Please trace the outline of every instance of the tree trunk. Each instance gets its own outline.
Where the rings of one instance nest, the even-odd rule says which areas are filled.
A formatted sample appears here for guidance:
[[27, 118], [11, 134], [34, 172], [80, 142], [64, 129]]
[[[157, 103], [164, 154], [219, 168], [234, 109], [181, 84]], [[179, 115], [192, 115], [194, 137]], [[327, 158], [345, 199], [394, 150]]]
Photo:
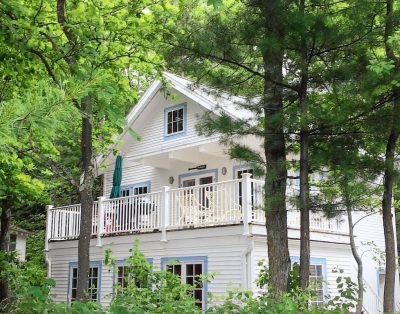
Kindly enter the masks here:
[[[396, 224], [397, 252], [397, 256], [400, 256], [400, 207], [395, 205], [400, 203], [400, 197], [399, 184], [398, 180], [395, 181], [397, 181], [396, 185], [397, 185], [394, 189], [394, 199], [395, 203], [394, 207], [395, 211], [395, 217], [394, 217]], [[400, 259], [398, 259], [398, 267], [400, 270]]]
[[[286, 152], [283, 122], [283, 111], [282, 88], [277, 83], [282, 82], [283, 51], [283, 47], [274, 47], [263, 51], [264, 70], [266, 77], [264, 85], [263, 106], [263, 110], [265, 119], [264, 124], [264, 152], [266, 160], [265, 193], [265, 203], [267, 236], [269, 273], [270, 283], [275, 293], [281, 294], [287, 291], [290, 266], [290, 257], [288, 247], [287, 224], [286, 197], [286, 181], [287, 177], [286, 160]], [[282, 24], [283, 12], [280, 1], [274, 0], [265, 0], [258, 2], [265, 19], [264, 31], [266, 37], [283, 38], [283, 28]]]
[[384, 228], [385, 240], [386, 267], [385, 274], [384, 297], [384, 312], [392, 312], [394, 308], [395, 278], [396, 270], [396, 256], [395, 237], [393, 225], [392, 202], [393, 184], [395, 175], [394, 162], [395, 152], [399, 135], [400, 111], [400, 100], [396, 94], [395, 103], [393, 109], [393, 122], [387, 144], [385, 158], [384, 185], [384, 190], [382, 202], [383, 228]]
[[[308, 67], [308, 57], [307, 42], [305, 36], [302, 37], [301, 66], [301, 82], [299, 92], [300, 118], [300, 123], [301, 127], [300, 132], [300, 262], [299, 277], [300, 288], [304, 290], [308, 287], [310, 272], [310, 217], [309, 184], [309, 138], [308, 115], [308, 82], [309, 78]], [[304, 15], [305, 5], [305, 0], [301, 0], [299, 9], [301, 15]]]
[[[382, 205], [383, 225], [385, 237], [385, 243], [386, 265], [385, 274], [384, 297], [384, 312], [392, 312], [394, 309], [395, 279], [396, 275], [396, 256], [395, 237], [393, 225], [392, 203], [393, 191], [393, 186], [395, 178], [395, 156], [400, 130], [400, 89], [396, 87], [393, 91], [394, 97], [390, 125], [390, 133], [387, 142], [385, 156], [384, 181], [384, 191], [382, 201]], [[395, 24], [393, 0], [386, 0], [385, 34], [384, 35], [385, 50], [387, 58], [395, 64], [395, 71], [399, 72], [400, 68], [400, 64], [394, 52], [394, 49], [390, 41], [391, 36], [393, 36], [395, 28]]]
[[[300, 268], [299, 272], [301, 289], [305, 290], [308, 286], [310, 273], [309, 271], [310, 267], [310, 224], [309, 179], [309, 161], [308, 157], [309, 143], [309, 136], [307, 127], [305, 126], [301, 128], [300, 139]], [[307, 111], [305, 101], [302, 105], [302, 112]]]
[[81, 109], [84, 114], [82, 119], [81, 142], [81, 168], [83, 175], [83, 179], [81, 183], [79, 194], [81, 206], [80, 231], [78, 246], [78, 271], [77, 294], [77, 299], [85, 302], [88, 298], [87, 292], [89, 283], [90, 257], [90, 241], [92, 228], [93, 188], [94, 183], [92, 151], [92, 122], [91, 101], [89, 95], [81, 101]]
[[[4, 200], [1, 205], [2, 213], [1, 211], [0, 240], [0, 250], [4, 252], [9, 252], [10, 232], [11, 208], [9, 202], [6, 200]], [[8, 301], [9, 296], [8, 281], [7, 277], [5, 277], [0, 280], [0, 302], [4, 303]]]
[[358, 253], [354, 238], [354, 227], [352, 213], [352, 207], [349, 198], [345, 191], [345, 198], [346, 210], [348, 218], [349, 233], [350, 239], [350, 243], [352, 254], [357, 264], [357, 278], [358, 284], [357, 295], [358, 295], [357, 299], [356, 310], [355, 314], [362, 314], [363, 304], [364, 285], [363, 280], [363, 266], [361, 257]]
[[[80, 109], [82, 114], [81, 139], [81, 172], [83, 177], [79, 189], [79, 197], [81, 205], [80, 230], [78, 245], [78, 270], [77, 293], [77, 299], [83, 301], [88, 301], [88, 296], [87, 294], [89, 282], [90, 260], [90, 242], [92, 227], [93, 190], [94, 184], [93, 148], [92, 135], [92, 109], [90, 96], [86, 96], [80, 102]], [[58, 23], [62, 26], [62, 30], [70, 45], [75, 48], [78, 44], [78, 37], [69, 29], [65, 12], [66, 4], [66, 0], [57, 0], [57, 17]], [[71, 74], [75, 72], [76, 60], [74, 56], [66, 54], [64, 58], [70, 67]], [[75, 102], [79, 105], [79, 100]]]

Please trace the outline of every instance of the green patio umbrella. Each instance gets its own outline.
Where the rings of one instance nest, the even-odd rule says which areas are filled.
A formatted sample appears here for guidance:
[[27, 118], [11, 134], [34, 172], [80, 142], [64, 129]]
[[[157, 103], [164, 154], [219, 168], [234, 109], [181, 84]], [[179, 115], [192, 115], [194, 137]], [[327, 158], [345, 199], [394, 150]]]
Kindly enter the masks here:
[[118, 155], [116, 159], [115, 167], [113, 175], [113, 186], [111, 192], [110, 198], [117, 198], [121, 196], [121, 191], [122, 171], [122, 156]]

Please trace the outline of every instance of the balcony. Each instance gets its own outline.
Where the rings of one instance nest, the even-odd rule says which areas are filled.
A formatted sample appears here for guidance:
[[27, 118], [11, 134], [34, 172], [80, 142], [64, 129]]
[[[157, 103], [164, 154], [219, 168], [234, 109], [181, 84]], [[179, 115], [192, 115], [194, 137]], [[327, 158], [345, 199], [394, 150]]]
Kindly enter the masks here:
[[[262, 208], [263, 202], [263, 181], [250, 178], [250, 174], [244, 174], [242, 179], [221, 182], [184, 188], [170, 189], [164, 186], [161, 191], [139, 195], [110, 199], [101, 197], [93, 205], [92, 235], [97, 238], [99, 245], [102, 237], [145, 232], [161, 232], [161, 240], [166, 240], [167, 232], [180, 229], [243, 224], [244, 234], [249, 234], [249, 224], [265, 224], [265, 216]], [[79, 236], [80, 216], [80, 204], [57, 207], [48, 207], [47, 220], [46, 245], [49, 241], [75, 239]], [[321, 213], [311, 213], [310, 226], [312, 231], [335, 232], [343, 233], [347, 231], [347, 227], [341, 218], [326, 219]], [[288, 227], [298, 229], [300, 224], [300, 213], [296, 210], [288, 210]]]

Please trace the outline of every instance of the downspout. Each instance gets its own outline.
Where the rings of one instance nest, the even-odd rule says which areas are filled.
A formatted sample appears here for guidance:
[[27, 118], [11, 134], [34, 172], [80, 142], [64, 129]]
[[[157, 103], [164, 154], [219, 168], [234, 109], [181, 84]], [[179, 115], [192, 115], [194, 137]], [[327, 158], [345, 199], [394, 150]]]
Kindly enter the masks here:
[[51, 268], [51, 261], [49, 257], [48, 258], [48, 253], [46, 250], [45, 255], [45, 262], [47, 266], [47, 278], [51, 278], [51, 273], [52, 275]]
[[251, 267], [251, 254], [253, 250], [254, 246], [254, 242], [249, 237], [249, 242], [248, 246], [244, 249], [241, 256], [242, 262], [242, 287], [245, 289], [251, 289], [252, 268]]

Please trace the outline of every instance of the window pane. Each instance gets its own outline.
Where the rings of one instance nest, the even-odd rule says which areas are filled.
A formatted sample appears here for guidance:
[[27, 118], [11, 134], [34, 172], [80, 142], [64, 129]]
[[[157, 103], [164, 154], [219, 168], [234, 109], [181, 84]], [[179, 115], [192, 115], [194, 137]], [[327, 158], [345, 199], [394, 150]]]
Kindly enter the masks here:
[[201, 275], [202, 273], [202, 264], [196, 264], [195, 267], [195, 274], [197, 275]]
[[92, 275], [90, 276], [94, 277], [97, 277], [98, 275], [98, 268], [91, 268], [91, 271]]
[[192, 264], [188, 264], [186, 270], [186, 275], [190, 275], [189, 276], [193, 275], [193, 271], [194, 265]]
[[194, 282], [194, 278], [190, 276], [188, 277], [186, 277], [186, 284], [187, 284], [191, 286], [193, 286]]
[[200, 289], [196, 289], [194, 292], [194, 296], [196, 300], [202, 301], [203, 294], [202, 296], [202, 290]]
[[130, 196], [130, 189], [121, 189], [121, 196], [124, 197]]
[[16, 251], [16, 249], [17, 235], [15, 234], [10, 234], [9, 250], [10, 251]]
[[179, 120], [177, 124], [177, 128], [178, 132], [184, 131], [183, 130], [183, 120]]
[[181, 276], [181, 265], [174, 265], [174, 274], [179, 275], [177, 276]]

